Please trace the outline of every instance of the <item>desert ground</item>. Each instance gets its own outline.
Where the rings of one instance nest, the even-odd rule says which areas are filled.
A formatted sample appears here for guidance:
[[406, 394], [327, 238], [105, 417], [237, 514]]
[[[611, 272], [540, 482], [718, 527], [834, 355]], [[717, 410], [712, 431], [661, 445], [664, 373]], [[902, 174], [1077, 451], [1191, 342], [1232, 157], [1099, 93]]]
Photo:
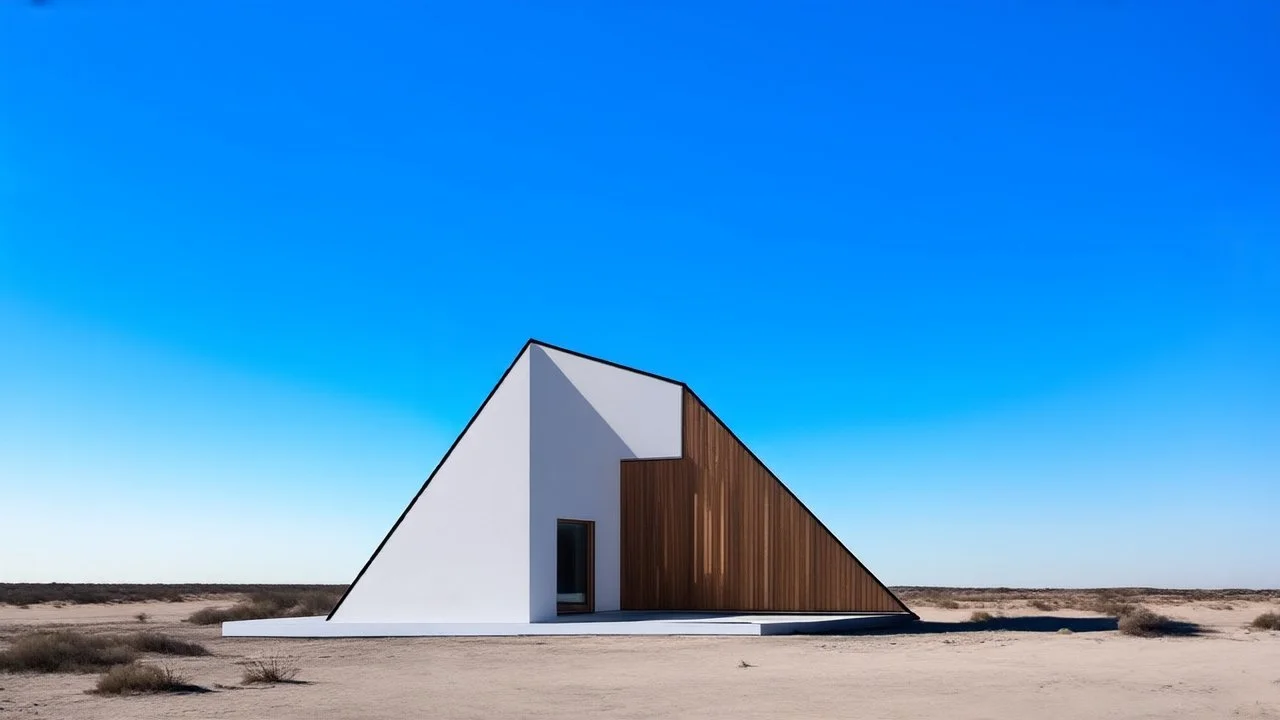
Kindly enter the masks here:
[[[195, 609], [234, 603], [235, 597], [194, 598], [179, 602], [0, 605], [0, 652], [27, 632], [60, 629], [99, 634], [156, 631], [204, 644], [213, 654], [201, 657], [144, 657], [144, 662], [166, 665], [212, 692], [115, 696], [91, 695], [97, 674], [0, 672], [0, 719], [15, 718], [492, 718], [496, 717], [719, 718], [1280, 718], [1280, 632], [1251, 628], [1250, 621], [1264, 612], [1280, 610], [1280, 593], [1226, 596], [1150, 594], [1123, 598], [1199, 628], [1193, 635], [1134, 637], [1118, 633], [1116, 618], [1069, 606], [1089, 604], [1070, 592], [945, 591], [916, 588], [900, 592], [923, 620], [899, 629], [859, 635], [766, 637], [581, 637], [274, 640], [221, 638], [218, 625], [197, 626], [184, 621]], [[295, 684], [242, 685], [244, 660], [281, 656], [300, 670]], [[993, 613], [991, 622], [970, 621], [975, 611]]]

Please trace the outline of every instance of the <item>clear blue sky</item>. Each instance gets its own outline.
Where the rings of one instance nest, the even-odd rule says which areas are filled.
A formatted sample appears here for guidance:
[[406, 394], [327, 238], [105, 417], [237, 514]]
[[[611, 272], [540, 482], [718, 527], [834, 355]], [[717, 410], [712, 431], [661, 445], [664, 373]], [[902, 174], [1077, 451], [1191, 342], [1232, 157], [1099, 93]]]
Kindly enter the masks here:
[[880, 3], [329, 2], [14, 0], [0, 3], [0, 581], [349, 581], [529, 335], [687, 381], [885, 582], [905, 584], [1280, 586], [1280, 43], [1280, 3], [1118, 0]]

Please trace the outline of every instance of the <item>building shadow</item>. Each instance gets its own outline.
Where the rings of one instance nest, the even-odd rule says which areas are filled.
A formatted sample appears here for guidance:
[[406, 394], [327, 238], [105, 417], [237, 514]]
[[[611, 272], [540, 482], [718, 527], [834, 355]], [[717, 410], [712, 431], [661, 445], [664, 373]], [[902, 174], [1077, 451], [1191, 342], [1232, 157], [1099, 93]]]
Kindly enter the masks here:
[[1087, 617], [1024, 616], [1020, 617], [997, 617], [982, 622], [962, 621], [949, 622], [920, 620], [881, 627], [828, 633], [835, 635], [902, 635], [948, 633], [983, 632], [997, 630], [1021, 632], [1056, 633], [1065, 630], [1075, 633], [1114, 631], [1118, 629], [1118, 620], [1113, 617]]
[[[1119, 629], [1119, 620], [1115, 617], [1066, 617], [1037, 615], [1033, 616], [995, 617], [984, 621], [959, 621], [949, 622], [920, 620], [887, 626], [860, 630], [836, 631], [825, 634], [838, 635], [902, 635], [999, 631], [1042, 633], [1057, 633], [1061, 632], [1080, 633], [1115, 631]], [[1152, 630], [1147, 636], [1186, 637], [1197, 636], [1213, 632], [1195, 623], [1171, 620]]]

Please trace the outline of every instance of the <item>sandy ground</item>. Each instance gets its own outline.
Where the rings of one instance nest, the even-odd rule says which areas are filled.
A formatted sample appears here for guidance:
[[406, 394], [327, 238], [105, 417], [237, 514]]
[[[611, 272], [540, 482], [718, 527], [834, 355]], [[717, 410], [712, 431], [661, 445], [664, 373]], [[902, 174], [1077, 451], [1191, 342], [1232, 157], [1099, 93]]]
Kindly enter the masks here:
[[[966, 622], [974, 606], [958, 610], [916, 608], [925, 622], [906, 630], [877, 635], [733, 638], [663, 638], [659, 637], [288, 640], [222, 639], [216, 627], [194, 627], [180, 620], [206, 602], [15, 608], [0, 605], [0, 645], [24, 630], [67, 624], [92, 633], [154, 629], [206, 643], [215, 655], [203, 658], [156, 658], [216, 692], [165, 696], [97, 697], [83, 692], [94, 685], [94, 675], [0, 674], [0, 718], [303, 718], [310, 720], [353, 718], [598, 718], [1096, 718], [1280, 718], [1280, 633], [1247, 630], [1246, 622], [1277, 603], [1233, 603], [1228, 611], [1197, 602], [1152, 608], [1176, 618], [1201, 623], [1209, 631], [1199, 637], [1144, 639], [1119, 635], [1114, 620], [1083, 611], [1040, 611], [1005, 603], [1012, 630], [980, 630]], [[239, 688], [239, 660], [282, 654], [295, 659], [307, 684]], [[132, 618], [141, 611], [154, 618], [144, 626]]]

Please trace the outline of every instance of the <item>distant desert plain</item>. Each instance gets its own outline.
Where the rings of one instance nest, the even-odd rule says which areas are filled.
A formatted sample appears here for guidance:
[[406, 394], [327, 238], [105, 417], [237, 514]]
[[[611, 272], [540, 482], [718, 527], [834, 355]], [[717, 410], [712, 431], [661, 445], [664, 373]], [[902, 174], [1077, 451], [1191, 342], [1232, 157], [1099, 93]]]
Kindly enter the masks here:
[[763, 637], [540, 637], [514, 638], [256, 639], [221, 638], [218, 619], [264, 613], [312, 614], [342, 590], [333, 586], [117, 586], [0, 584], [0, 718], [256, 718], [322, 720], [350, 718], [657, 718], [1270, 718], [1280, 720], [1280, 629], [1280, 591], [1212, 590], [1050, 590], [894, 588], [922, 620], [899, 628], [846, 635]]

